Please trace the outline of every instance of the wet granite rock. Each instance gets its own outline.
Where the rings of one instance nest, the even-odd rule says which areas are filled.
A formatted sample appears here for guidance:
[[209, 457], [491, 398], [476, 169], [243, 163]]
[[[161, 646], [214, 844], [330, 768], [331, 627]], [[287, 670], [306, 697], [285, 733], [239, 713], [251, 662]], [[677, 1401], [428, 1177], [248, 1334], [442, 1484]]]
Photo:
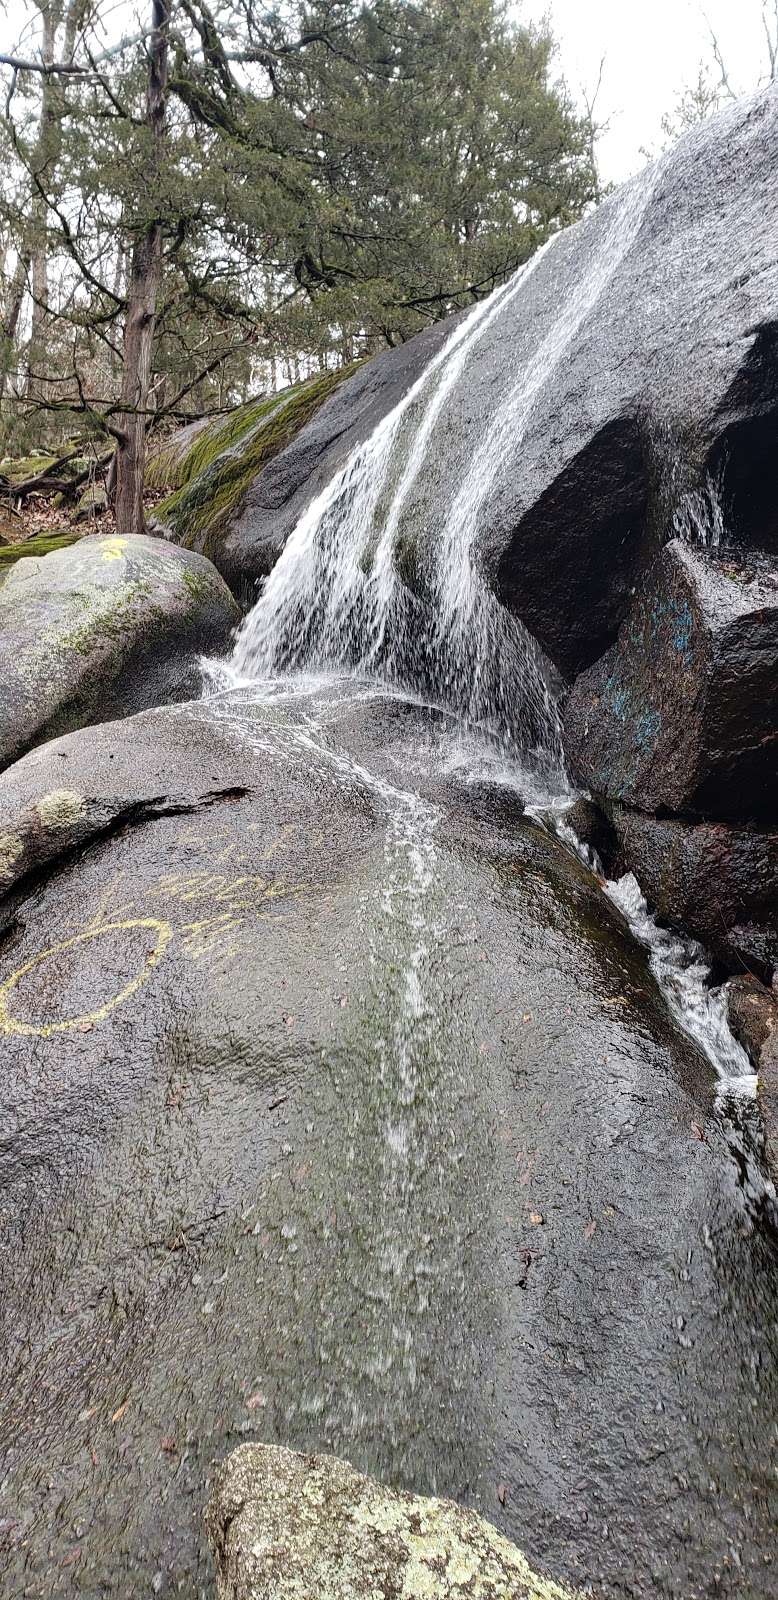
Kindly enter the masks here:
[[575, 834], [578, 841], [596, 852], [606, 872], [610, 872], [617, 843], [614, 828], [609, 818], [599, 805], [590, 798], [580, 796], [565, 814], [565, 821]]
[[721, 823], [691, 823], [681, 818], [652, 816], [610, 803], [607, 810], [618, 841], [619, 869], [634, 871], [649, 902], [666, 921], [696, 936], [730, 968], [745, 964], [768, 976], [778, 961], [778, 829], [737, 827]]
[[10, 570], [0, 590], [0, 673], [3, 685], [0, 706], [0, 765], [7, 765], [40, 743], [72, 729], [113, 716], [126, 716], [153, 705], [182, 700], [196, 693], [200, 682], [199, 656], [224, 652], [240, 614], [228, 588], [207, 559], [144, 536], [126, 537], [105, 536], [81, 538], [77, 544], [41, 557], [20, 559]]
[[[568, 680], [592, 664], [612, 644], [647, 564], [675, 526], [690, 527], [715, 517], [715, 484], [728, 532], [740, 545], [778, 547], [778, 361], [774, 173], [778, 159], [778, 87], [774, 86], [694, 128], [656, 163], [541, 251], [480, 333], [431, 426], [421, 469], [409, 487], [397, 530], [397, 552], [439, 547], [449, 511], [468, 497], [471, 474], [483, 470], [473, 527], [473, 556], [500, 600], [523, 621]], [[452, 327], [446, 322], [371, 363], [352, 377], [259, 477], [225, 546], [225, 559], [255, 576], [268, 571], [303, 511], [347, 455], [409, 387]], [[407, 457], [407, 440], [401, 439], [393, 482]]]
[[726, 986], [728, 1018], [731, 1029], [748, 1054], [757, 1073], [757, 1097], [761, 1118], [765, 1160], [774, 1182], [778, 1185], [778, 996], [775, 985], [769, 989], [750, 974], [729, 980]]
[[743, 1047], [757, 1069], [764, 1049], [778, 1024], [778, 1000], [773, 990], [769, 989], [750, 973], [730, 980], [726, 986], [728, 1021], [732, 1031]]
[[[414, 553], [413, 571], [424, 567], [423, 551], [439, 548], [449, 513], [469, 498], [470, 476], [484, 467], [474, 513], [472, 556], [500, 600], [521, 618], [566, 679], [588, 668], [611, 645], [649, 563], [673, 529], [705, 528], [720, 516], [737, 544], [778, 550], [778, 327], [773, 176], [778, 160], [778, 87], [773, 86], [694, 128], [658, 161], [539, 252], [479, 328], [478, 337], [431, 422], [421, 468], [407, 487], [395, 541], [400, 573], [408, 550]], [[459, 323], [454, 317], [364, 364], [259, 471], [208, 551], [235, 590], [242, 594], [270, 571], [304, 512], [349, 456], [410, 389]], [[408, 455], [409, 437], [401, 431], [388, 481], [396, 487]], [[184, 525], [175, 536], [188, 540], [193, 530]], [[420, 421], [423, 397], [411, 422]]]
[[303, 1455], [278, 1447], [247, 1444], [237, 1449], [217, 1471], [207, 1515], [207, 1527], [216, 1562], [218, 1600], [295, 1600], [315, 1594], [321, 1600], [376, 1600], [377, 1596], [404, 1596], [427, 1600], [573, 1600], [572, 1591], [532, 1571], [524, 1554], [484, 1519], [450, 1501], [410, 1495], [383, 1486], [334, 1457]]
[[774, 819], [778, 784], [778, 564], [767, 555], [704, 550], [677, 539], [668, 544], [645, 579], [613, 648], [575, 682], [565, 710], [565, 746], [574, 776], [601, 797], [648, 812], [683, 813], [724, 820]]
[[765, 1153], [774, 1181], [778, 1187], [778, 1026], [774, 1026], [761, 1048], [758, 1066], [757, 1095], [763, 1123], [765, 1142]]
[[[339, 1454], [380, 1480], [471, 1505], [563, 1587], [642, 1600], [714, 1590], [734, 1542], [741, 1562], [722, 1595], [778, 1600], [778, 1577], [764, 1566], [778, 1511], [778, 1486], [764, 1476], [776, 1409], [774, 1241], [753, 1218], [715, 1102], [714, 1072], [669, 1013], [643, 952], [579, 858], [527, 819], [496, 824], [456, 775], [457, 725], [346, 682], [340, 692], [281, 693], [262, 704], [239, 697], [159, 709], [54, 739], [0, 774], [0, 833], [9, 870], [0, 909], [0, 1340], [6, 1370], [0, 1403], [1, 1593], [56, 1600], [82, 1595], [212, 1594], [215, 1580], [202, 1522], [212, 1474], [240, 1441]], [[708, 1229], [716, 1251], [688, 1249]], [[717, 1517], [710, 1518], [710, 1472], [716, 1471]], [[420, 1002], [406, 1033], [408, 987]], [[407, 1072], [423, 1087], [409, 1107]]]

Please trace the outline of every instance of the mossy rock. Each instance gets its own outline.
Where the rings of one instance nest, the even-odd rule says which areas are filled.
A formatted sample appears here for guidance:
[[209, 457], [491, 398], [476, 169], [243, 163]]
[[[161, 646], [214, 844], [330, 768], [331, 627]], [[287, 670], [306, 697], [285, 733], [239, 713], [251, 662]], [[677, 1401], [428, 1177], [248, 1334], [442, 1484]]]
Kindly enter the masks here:
[[290, 443], [326, 400], [356, 370], [353, 366], [318, 376], [291, 388], [247, 403], [225, 417], [181, 432], [186, 437], [175, 436], [150, 459], [146, 472], [146, 488], [171, 488], [171, 493], [154, 509], [153, 525], [175, 544], [200, 551], [218, 562], [219, 541], [230, 521], [239, 510], [248, 489], [262, 468]]
[[[25, 559], [6, 564], [0, 592], [0, 666], [4, 687], [0, 721], [0, 764], [11, 763], [42, 741], [97, 720], [130, 715], [149, 706], [187, 698], [200, 688], [199, 657], [224, 651], [240, 614], [224, 582], [206, 558], [166, 546], [153, 538], [108, 536], [82, 539], [76, 551], [72, 535], [60, 541], [38, 541], [44, 560]], [[30, 558], [34, 540], [18, 550]]]
[[55, 455], [50, 453], [39, 453], [22, 457], [8, 458], [0, 461], [0, 475], [5, 478], [13, 485], [22, 484], [51, 468], [59, 458]]
[[90, 485], [83, 491], [78, 500], [75, 515], [77, 520], [87, 520], [103, 514], [108, 509], [108, 495], [104, 484], [98, 481]]
[[49, 536], [36, 537], [22, 542], [0, 547], [0, 567], [8, 567], [25, 558], [41, 558], [53, 553], [67, 548], [82, 538], [85, 530], [63, 530], [62, 532]]

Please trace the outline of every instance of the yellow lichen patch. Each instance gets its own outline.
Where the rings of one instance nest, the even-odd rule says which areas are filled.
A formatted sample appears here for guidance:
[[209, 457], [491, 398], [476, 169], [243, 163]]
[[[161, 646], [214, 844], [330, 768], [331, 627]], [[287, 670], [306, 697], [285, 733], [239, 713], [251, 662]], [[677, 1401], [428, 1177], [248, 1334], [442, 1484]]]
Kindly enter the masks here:
[[389, 1594], [397, 1600], [583, 1600], [583, 1596], [533, 1571], [522, 1551], [473, 1511], [444, 1500], [418, 1497], [378, 1485], [335, 1458], [301, 1456], [277, 1446], [243, 1445], [220, 1469], [206, 1520], [219, 1567], [217, 1592], [221, 1600], [240, 1592], [256, 1598], [272, 1595], [279, 1600], [380, 1600]]
[[0, 836], [0, 881], [5, 881], [13, 876], [13, 867], [24, 851], [24, 842], [18, 835], [8, 832], [2, 832]]
[[72, 825], [83, 816], [85, 808], [85, 797], [76, 791], [63, 789], [49, 792], [37, 803], [35, 808], [44, 827], [50, 829], [61, 829]]
[[460, 1595], [471, 1600], [484, 1600], [503, 1593], [512, 1600], [575, 1600], [572, 1591], [534, 1572], [521, 1550], [479, 1517], [442, 1501], [431, 1499], [425, 1503], [420, 1500], [422, 1533], [417, 1534], [404, 1530], [401, 1536], [409, 1557], [403, 1573], [402, 1600], [451, 1600]]
[[361, 1523], [380, 1533], [391, 1533], [402, 1527], [404, 1516], [402, 1509], [389, 1500], [368, 1500], [355, 1506], [354, 1515], [355, 1524]]
[[128, 541], [126, 537], [116, 536], [110, 536], [100, 540], [101, 559], [105, 561], [122, 560]]

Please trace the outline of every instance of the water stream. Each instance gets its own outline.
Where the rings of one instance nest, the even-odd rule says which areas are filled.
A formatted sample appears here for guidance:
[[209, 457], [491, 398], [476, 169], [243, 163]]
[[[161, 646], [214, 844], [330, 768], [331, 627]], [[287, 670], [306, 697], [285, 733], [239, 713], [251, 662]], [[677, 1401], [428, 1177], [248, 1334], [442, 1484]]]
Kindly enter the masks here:
[[[661, 168], [661, 162], [621, 190], [601, 212], [588, 272], [563, 299], [553, 325], [540, 327], [533, 355], [515, 372], [506, 353], [502, 386], [482, 420], [479, 443], [442, 484], [435, 474], [436, 450], [452, 403], [483, 340], [499, 334], [501, 315], [519, 294], [530, 296], [537, 267], [554, 268], [555, 238], [463, 321], [409, 392], [349, 459], [300, 520], [239, 635], [227, 681], [242, 688], [299, 671], [345, 672], [432, 699], [499, 749], [530, 800], [532, 815], [586, 857], [564, 818], [574, 797], [565, 770], [554, 671], [523, 625], [497, 603], [478, 568], [478, 535], [496, 478], [520, 448], [536, 399], [553, 380], [575, 335], [600, 304], [623, 256], [635, 241]], [[634, 877], [604, 887], [649, 955], [652, 971], [674, 1017], [713, 1065], [725, 1093], [754, 1094], [755, 1079], [747, 1057], [728, 1027], [724, 998], [712, 989], [702, 948], [662, 929], [652, 917]], [[423, 906], [425, 883], [434, 881], [434, 822], [406, 796], [389, 799], [390, 832], [405, 842], [396, 860], [424, 862], [416, 899]], [[717, 544], [721, 536], [721, 505], [713, 487], [680, 499], [676, 529], [681, 536]], [[413, 496], [430, 475], [434, 481], [434, 512], [421, 537]], [[408, 1006], [418, 1002], [419, 964], [411, 951], [407, 973]], [[394, 881], [390, 871], [386, 891], [390, 908]]]

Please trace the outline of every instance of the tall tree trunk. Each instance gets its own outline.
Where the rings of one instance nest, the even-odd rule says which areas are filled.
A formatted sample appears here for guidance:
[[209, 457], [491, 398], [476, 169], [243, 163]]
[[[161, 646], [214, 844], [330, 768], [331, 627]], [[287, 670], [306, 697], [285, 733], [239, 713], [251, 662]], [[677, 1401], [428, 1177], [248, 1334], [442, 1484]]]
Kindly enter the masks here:
[[0, 403], [4, 397], [8, 379], [14, 367], [16, 355], [16, 339], [26, 287], [30, 263], [29, 259], [19, 252], [0, 330]]
[[[143, 487], [145, 459], [146, 413], [149, 395], [153, 344], [162, 265], [162, 222], [154, 218], [134, 243], [129, 272], [123, 352], [123, 368], [119, 416], [117, 420], [116, 481], [115, 510], [117, 531], [123, 535], [144, 532]], [[146, 110], [146, 122], [152, 134], [152, 158], [148, 181], [149, 193], [155, 193], [163, 167], [170, 11], [169, 0], [153, 0]]]
[[[31, 289], [32, 299], [26, 392], [30, 397], [45, 397], [46, 384], [42, 371], [47, 358], [46, 345], [49, 279], [46, 205], [37, 188], [33, 186], [30, 216], [32, 230], [31, 251]], [[42, 78], [40, 117], [32, 167], [33, 179], [38, 179], [48, 188], [53, 178], [53, 170], [59, 156], [61, 131], [58, 115], [61, 90], [53, 74]], [[57, 38], [62, 12], [59, 0], [39, 5], [43, 24], [42, 59], [48, 64], [55, 62]]]

